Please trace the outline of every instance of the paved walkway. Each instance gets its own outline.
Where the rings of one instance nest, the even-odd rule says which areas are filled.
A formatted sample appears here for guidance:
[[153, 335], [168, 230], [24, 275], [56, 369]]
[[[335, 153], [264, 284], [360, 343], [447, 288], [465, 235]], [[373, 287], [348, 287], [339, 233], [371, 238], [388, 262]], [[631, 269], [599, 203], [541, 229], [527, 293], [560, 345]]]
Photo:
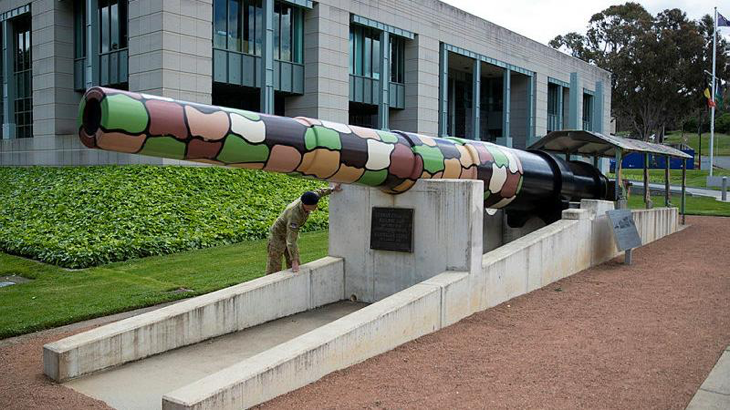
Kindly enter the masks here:
[[[686, 187], [686, 191], [688, 195], [696, 196], [709, 197], [721, 200], [721, 191], [706, 188], [690, 187]], [[632, 185], [631, 188], [631, 193], [643, 193], [643, 181], [631, 180]], [[663, 183], [649, 183], [650, 190], [664, 192], [665, 186]], [[670, 190], [673, 195], [681, 195], [681, 185], [670, 185]], [[730, 198], [730, 192], [727, 197]]]
[[[726, 169], [730, 169], [730, 156], [715, 156], [714, 159], [714, 166]], [[709, 161], [709, 157], [707, 160]]]
[[722, 355], [707, 378], [703, 383], [689, 404], [686, 410], [691, 410], [730, 409], [730, 345]]
[[336, 303], [273, 321], [196, 344], [180, 348], [92, 375], [69, 381], [64, 385], [86, 395], [102, 401], [117, 409], [135, 410], [160, 409], [163, 395], [225, 368], [231, 365], [340, 318], [361, 308], [367, 304], [347, 302]]

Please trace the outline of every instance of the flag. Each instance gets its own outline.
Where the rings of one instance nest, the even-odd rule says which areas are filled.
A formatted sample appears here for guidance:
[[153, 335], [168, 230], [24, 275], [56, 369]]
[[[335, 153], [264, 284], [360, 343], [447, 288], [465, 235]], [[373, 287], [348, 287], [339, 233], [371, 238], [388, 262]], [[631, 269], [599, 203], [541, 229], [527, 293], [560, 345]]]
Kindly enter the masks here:
[[717, 26], [720, 27], [725, 26], [730, 27], [730, 21], [723, 16], [719, 13], [718, 12]]
[[715, 102], [712, 98], [711, 92], [709, 87], [706, 87], [704, 92], [704, 96], [707, 98], [708, 102], [708, 107], [715, 107]]

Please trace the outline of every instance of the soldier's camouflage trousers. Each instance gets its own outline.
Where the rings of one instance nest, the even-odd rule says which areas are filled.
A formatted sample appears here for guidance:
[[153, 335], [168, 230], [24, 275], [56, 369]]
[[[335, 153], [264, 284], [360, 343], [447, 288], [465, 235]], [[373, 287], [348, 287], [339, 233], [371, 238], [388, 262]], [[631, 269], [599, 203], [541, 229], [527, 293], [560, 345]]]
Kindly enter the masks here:
[[270, 237], [267, 246], [268, 257], [266, 269], [266, 275], [282, 270], [282, 256], [284, 256], [286, 261], [286, 268], [292, 268], [292, 260], [286, 245], [286, 240], [282, 238], [274, 238]]

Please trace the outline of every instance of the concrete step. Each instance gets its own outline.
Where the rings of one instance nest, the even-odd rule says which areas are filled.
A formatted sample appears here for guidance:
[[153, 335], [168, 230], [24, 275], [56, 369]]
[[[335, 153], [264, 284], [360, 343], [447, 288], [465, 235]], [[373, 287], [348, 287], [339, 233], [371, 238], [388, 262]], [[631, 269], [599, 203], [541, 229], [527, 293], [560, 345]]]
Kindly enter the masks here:
[[297, 314], [196, 344], [173, 350], [105, 371], [69, 381], [64, 384], [86, 395], [100, 400], [117, 409], [161, 409], [163, 395], [210, 375], [241, 361], [336, 320], [360, 309], [367, 304], [350, 302], [338, 302], [316, 309]]

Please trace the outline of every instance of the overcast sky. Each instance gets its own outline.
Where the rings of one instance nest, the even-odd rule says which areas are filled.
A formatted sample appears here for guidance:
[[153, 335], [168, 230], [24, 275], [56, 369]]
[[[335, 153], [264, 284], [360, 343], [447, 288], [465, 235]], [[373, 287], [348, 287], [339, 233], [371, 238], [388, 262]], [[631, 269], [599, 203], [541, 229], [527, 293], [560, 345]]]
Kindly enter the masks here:
[[[573, 31], [585, 33], [588, 21], [592, 15], [603, 10], [613, 4], [622, 4], [626, 1], [596, 0], [510, 0], [504, 1], [488, 0], [441, 0], [447, 3], [525, 36], [545, 44], [558, 35]], [[678, 8], [686, 12], [689, 18], [697, 20], [706, 14], [712, 15], [714, 6], [718, 6], [718, 11], [730, 20], [730, 1], [724, 0], [638, 0], [653, 15], [668, 8]], [[730, 27], [720, 29], [721, 34], [730, 39]]]

